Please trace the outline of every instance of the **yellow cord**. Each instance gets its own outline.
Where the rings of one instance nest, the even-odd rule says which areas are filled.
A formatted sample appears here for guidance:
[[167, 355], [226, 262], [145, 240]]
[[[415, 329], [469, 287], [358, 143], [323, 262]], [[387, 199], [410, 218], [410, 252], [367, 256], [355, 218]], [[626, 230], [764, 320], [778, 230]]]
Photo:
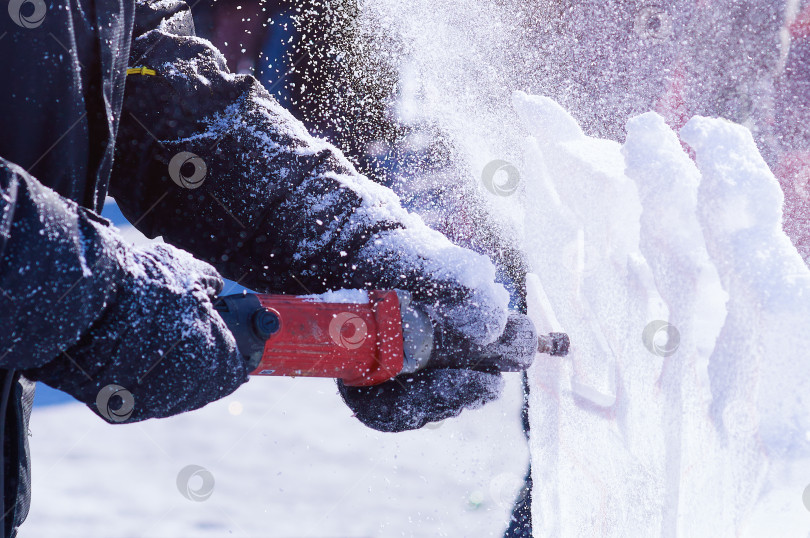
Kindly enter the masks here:
[[142, 75], [149, 75], [153, 76], [156, 75], [156, 71], [147, 67], [143, 66], [144, 67], [128, 68], [126, 74], [129, 75], [137, 74]]

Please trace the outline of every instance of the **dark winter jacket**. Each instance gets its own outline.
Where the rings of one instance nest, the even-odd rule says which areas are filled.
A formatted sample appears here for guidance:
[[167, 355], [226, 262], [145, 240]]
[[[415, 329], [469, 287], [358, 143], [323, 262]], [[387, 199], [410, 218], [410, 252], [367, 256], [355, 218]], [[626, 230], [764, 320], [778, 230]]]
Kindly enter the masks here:
[[[115, 298], [115, 278], [94, 231], [108, 189], [130, 221], [149, 237], [158, 236], [208, 262], [231, 279], [257, 291], [317, 293], [333, 287], [371, 287], [410, 289], [420, 301], [434, 304], [440, 313], [455, 318], [460, 331], [481, 341], [492, 341], [505, 324], [503, 290], [493, 287], [494, 267], [484, 258], [457, 247], [402, 209], [393, 193], [368, 181], [331, 145], [311, 137], [252, 77], [229, 74], [222, 57], [208, 42], [195, 37], [188, 6], [180, 1], [80, 0], [76, 2], [31, 0], [34, 10], [14, 13], [16, 0], [9, 5], [10, 17], [0, 16], [0, 118], [0, 292], [0, 364], [10, 382], [4, 434], [6, 533], [10, 533], [27, 515], [30, 491], [26, 435], [34, 379], [62, 389], [93, 408], [100, 386], [83, 373], [102, 364], [108, 372], [129, 376], [143, 364], [105, 364], [105, 357], [92, 357], [93, 365], [72, 359], [70, 352], [91, 328], [96, 332], [105, 307]], [[244, 379], [235, 373], [232, 378], [187, 389], [179, 379], [176, 390], [187, 390], [181, 408], [139, 408], [138, 420], [197, 408], [232, 391]], [[171, 162], [184, 151], [199, 157], [170, 177]], [[461, 301], [478, 305], [478, 315], [468, 316]]]

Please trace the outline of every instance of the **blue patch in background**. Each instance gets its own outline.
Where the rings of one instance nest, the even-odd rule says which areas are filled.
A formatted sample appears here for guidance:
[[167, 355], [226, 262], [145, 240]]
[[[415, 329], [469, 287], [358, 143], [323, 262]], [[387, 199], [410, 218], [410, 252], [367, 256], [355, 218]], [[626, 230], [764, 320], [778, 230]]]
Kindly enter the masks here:
[[75, 399], [66, 393], [52, 388], [39, 381], [36, 385], [36, 390], [33, 405], [35, 407], [42, 407], [77, 402]]

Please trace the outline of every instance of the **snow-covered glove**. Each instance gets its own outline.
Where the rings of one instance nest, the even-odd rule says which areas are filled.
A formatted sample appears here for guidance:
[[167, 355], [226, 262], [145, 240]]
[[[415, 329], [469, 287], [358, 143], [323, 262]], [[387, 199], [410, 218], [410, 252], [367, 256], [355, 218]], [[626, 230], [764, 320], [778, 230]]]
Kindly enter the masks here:
[[[222, 281], [214, 268], [169, 245], [154, 245], [139, 249], [125, 242], [109, 222], [65, 199], [44, 186], [19, 167], [0, 159], [0, 289], [4, 302], [0, 314], [0, 368], [20, 370], [29, 379], [41, 381], [72, 395], [112, 422], [133, 421], [167, 416], [202, 406], [229, 393], [247, 380], [246, 366], [237, 351], [233, 337], [212, 307], [211, 298], [222, 288]], [[114, 415], [116, 401], [109, 402], [115, 392], [132, 408]], [[105, 389], [112, 385], [126, 390]], [[99, 407], [109, 403], [112, 409]]]
[[[132, 250], [119, 244], [114, 246], [124, 277], [119, 282], [109, 304], [79, 341], [46, 367], [27, 374], [29, 378], [45, 381], [87, 403], [100, 415], [113, 422], [123, 422], [121, 414], [115, 415], [104, 406], [107, 401], [101, 389], [109, 384], [120, 386], [133, 395], [132, 415], [126, 417], [128, 422], [169, 416], [200, 407], [231, 392], [247, 379], [247, 367], [237, 350], [232, 334], [212, 306], [212, 301], [222, 289], [223, 281], [214, 268], [169, 245], [158, 244]], [[73, 369], [73, 376], [64, 374]]]
[[[148, 237], [159, 236], [215, 266], [221, 273], [255, 291], [268, 293], [315, 294], [336, 289], [399, 289], [411, 292], [415, 301], [434, 311], [437, 322], [447, 325], [474, 344], [486, 345], [498, 339], [506, 326], [509, 295], [495, 280], [495, 268], [488, 258], [452, 244], [445, 236], [427, 227], [421, 218], [404, 210], [394, 192], [368, 180], [331, 144], [313, 137], [253, 77], [229, 74], [222, 55], [207, 42], [192, 36], [193, 26], [186, 6], [178, 2], [139, 2], [129, 65], [151, 67], [156, 75], [128, 77], [110, 189], [123, 213]], [[410, 421], [405, 427], [416, 428], [432, 417], [453, 415], [466, 407], [476, 407], [496, 397], [502, 384], [495, 374], [453, 370], [418, 373], [414, 381], [427, 387], [427, 393], [409, 395], [439, 409], [435, 414]], [[169, 171], [192, 159], [196, 164], [192, 186], [185, 175]], [[426, 401], [427, 394], [442, 394]]]
[[419, 428], [430, 422], [435, 422], [457, 416], [464, 409], [476, 409], [499, 397], [503, 387], [502, 371], [522, 371], [530, 366], [536, 353], [537, 343], [534, 326], [527, 316], [517, 313], [511, 313], [505, 330], [496, 342], [488, 345], [480, 345], [457, 332], [449, 321], [433, 319], [435, 339], [427, 369], [411, 374], [402, 375], [393, 380], [371, 387], [351, 387], [338, 380], [340, 394], [358, 419], [367, 426], [380, 431], [397, 432]]
[[363, 424], [375, 430], [386, 432], [398, 432], [420, 428], [426, 424], [457, 416], [465, 409], [476, 409], [498, 398], [503, 390], [503, 380], [500, 374], [483, 372], [474, 370], [445, 368], [427, 370], [399, 376], [395, 379], [372, 387], [349, 387], [339, 381], [339, 390], [345, 402]]

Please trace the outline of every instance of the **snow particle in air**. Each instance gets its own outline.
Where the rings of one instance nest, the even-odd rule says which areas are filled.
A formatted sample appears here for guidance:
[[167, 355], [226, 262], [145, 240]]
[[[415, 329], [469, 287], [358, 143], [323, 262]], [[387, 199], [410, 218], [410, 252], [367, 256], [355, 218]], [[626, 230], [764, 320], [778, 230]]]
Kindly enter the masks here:
[[228, 406], [228, 410], [231, 415], [236, 416], [240, 415], [243, 410], [243, 406], [241, 402], [237, 401], [232, 401]]

